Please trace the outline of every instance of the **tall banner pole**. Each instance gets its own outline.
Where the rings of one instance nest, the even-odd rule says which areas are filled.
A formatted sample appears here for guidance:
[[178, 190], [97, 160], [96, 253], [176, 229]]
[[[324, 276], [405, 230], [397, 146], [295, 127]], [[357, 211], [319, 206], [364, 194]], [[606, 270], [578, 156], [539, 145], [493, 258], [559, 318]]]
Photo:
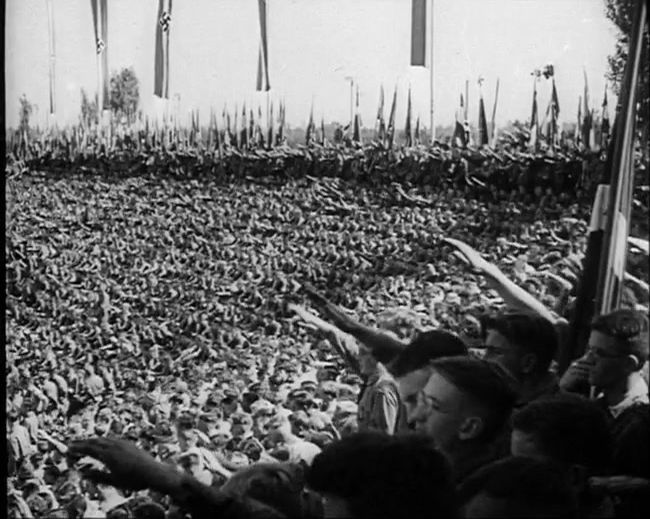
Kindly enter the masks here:
[[431, 0], [430, 13], [430, 117], [431, 139], [431, 144], [435, 143], [435, 134], [434, 111], [434, 35], [434, 0]]

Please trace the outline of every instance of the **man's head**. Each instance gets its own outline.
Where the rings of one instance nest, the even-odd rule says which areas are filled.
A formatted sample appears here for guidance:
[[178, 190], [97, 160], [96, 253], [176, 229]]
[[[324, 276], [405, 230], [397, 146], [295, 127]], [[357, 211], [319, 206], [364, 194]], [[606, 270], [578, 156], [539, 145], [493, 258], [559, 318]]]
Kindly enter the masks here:
[[378, 363], [377, 359], [373, 355], [371, 350], [361, 345], [359, 347], [358, 363], [359, 361], [359, 368], [362, 375], [367, 377], [372, 375], [376, 372]]
[[518, 312], [511, 312], [482, 318], [482, 331], [486, 349], [485, 358], [496, 361], [509, 371], [519, 382], [528, 379], [541, 376], [547, 373], [558, 348], [558, 340], [556, 332], [551, 322], [537, 314]]
[[238, 438], [242, 437], [246, 435], [251, 432], [253, 425], [253, 420], [251, 416], [247, 414], [242, 413], [238, 413], [231, 417], [232, 422], [232, 426], [231, 431], [233, 437]]
[[517, 518], [559, 518], [572, 519], [577, 517], [578, 503], [565, 470], [550, 462], [521, 457], [511, 457], [494, 462], [480, 469], [461, 485], [459, 491], [464, 515], [467, 519], [488, 517]]
[[410, 425], [414, 425], [415, 413], [417, 406], [417, 395], [427, 382], [431, 374], [430, 361], [443, 357], [467, 355], [467, 348], [460, 338], [451, 333], [440, 330], [433, 330], [421, 333], [392, 361], [388, 367], [389, 371], [395, 376], [397, 382], [401, 400], [405, 407], [407, 421]]
[[617, 310], [611, 313], [597, 317], [593, 320], [589, 342], [589, 351], [594, 363], [590, 373], [590, 383], [601, 389], [607, 389], [618, 385], [627, 380], [630, 374], [639, 371], [648, 360], [649, 347], [648, 340], [648, 317], [640, 312], [629, 310]]
[[447, 460], [435, 447], [434, 443], [430, 438], [409, 435], [393, 436], [377, 433], [357, 433], [329, 445], [316, 457], [307, 474], [307, 485], [323, 497], [324, 517], [382, 518], [395, 517], [457, 517], [456, 494]]
[[453, 451], [458, 445], [479, 442], [492, 443], [509, 418], [516, 396], [512, 388], [512, 382], [507, 372], [495, 362], [464, 357], [448, 357], [431, 362], [432, 372], [425, 386], [418, 394], [418, 405], [415, 418], [416, 430], [432, 437], [440, 449], [446, 452]]
[[578, 465], [593, 473], [608, 467], [611, 461], [612, 441], [607, 416], [595, 403], [581, 397], [572, 395], [559, 395], [534, 401], [515, 413], [512, 418], [511, 452], [512, 456], [523, 456], [552, 461], [569, 465]]

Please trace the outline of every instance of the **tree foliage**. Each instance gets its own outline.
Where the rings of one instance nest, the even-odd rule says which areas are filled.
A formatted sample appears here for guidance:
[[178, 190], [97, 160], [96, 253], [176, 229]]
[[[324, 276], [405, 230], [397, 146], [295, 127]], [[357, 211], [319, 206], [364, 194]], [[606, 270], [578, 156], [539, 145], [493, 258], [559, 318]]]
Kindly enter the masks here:
[[[629, 42], [634, 12], [638, 0], [605, 0], [605, 7], [606, 15], [616, 26], [620, 30], [614, 53], [608, 57], [609, 68], [607, 79], [611, 81], [614, 92], [619, 96], [628, 55]], [[649, 80], [650, 66], [647, 53], [649, 40], [647, 22], [644, 29], [643, 49], [644, 54], [641, 60], [641, 73], [638, 85], [637, 100], [640, 104], [640, 109], [638, 113], [637, 128], [647, 135], [648, 117], [648, 111], [650, 107], [650, 89]]]
[[123, 68], [119, 73], [115, 73], [111, 76], [110, 83], [110, 106], [114, 115], [120, 118], [125, 118], [129, 124], [133, 123], [136, 119], [139, 102], [139, 83], [133, 68], [128, 68]]

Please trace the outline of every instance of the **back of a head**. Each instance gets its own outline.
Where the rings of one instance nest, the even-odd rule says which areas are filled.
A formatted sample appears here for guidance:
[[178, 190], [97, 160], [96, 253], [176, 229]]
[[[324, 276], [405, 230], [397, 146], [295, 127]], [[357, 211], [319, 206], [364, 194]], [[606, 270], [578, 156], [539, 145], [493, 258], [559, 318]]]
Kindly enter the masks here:
[[394, 376], [400, 377], [428, 366], [431, 361], [439, 358], [453, 356], [462, 356], [468, 354], [468, 349], [461, 339], [455, 334], [441, 330], [430, 330], [419, 334], [390, 364], [389, 369]]
[[335, 496], [345, 501], [351, 516], [357, 519], [391, 517], [457, 517], [456, 491], [453, 485], [450, 467], [445, 457], [438, 451], [430, 438], [413, 435], [393, 436], [372, 432], [355, 434], [329, 445], [316, 457], [307, 474], [307, 483], [309, 487], [323, 495]]
[[558, 349], [558, 336], [553, 324], [547, 319], [535, 313], [521, 312], [507, 312], [494, 315], [483, 316], [481, 320], [483, 339], [489, 330], [494, 330], [507, 339], [510, 344], [524, 352], [533, 353], [537, 359], [535, 372], [539, 374], [547, 373]]
[[516, 396], [514, 389], [515, 382], [507, 371], [495, 362], [481, 359], [466, 357], [448, 357], [433, 361], [431, 365], [434, 371], [460, 390], [465, 395], [481, 410], [484, 422], [484, 428], [480, 439], [491, 442], [502, 431], [508, 420], [514, 407]]
[[640, 370], [648, 360], [650, 347], [649, 338], [649, 320], [647, 315], [638, 311], [626, 309], [620, 309], [613, 312], [596, 317], [591, 324], [592, 331], [600, 332], [605, 335], [616, 339], [616, 344], [621, 353], [625, 355], [633, 355], [637, 360], [638, 367]]
[[[607, 416], [596, 403], [575, 395], [558, 395], [536, 400], [514, 414], [512, 419], [513, 431], [513, 449], [518, 435], [522, 433], [529, 437], [532, 441], [534, 452], [529, 455], [571, 465], [580, 465], [592, 472], [606, 470], [611, 462], [612, 448], [612, 440]], [[513, 452], [513, 454], [525, 454], [525, 448], [520, 452]], [[531, 442], [526, 442], [529, 450]]]
[[551, 462], [522, 457], [510, 457], [492, 463], [483, 467], [465, 481], [459, 490], [460, 498], [464, 511], [464, 516], [468, 518], [493, 517], [514, 518], [550, 518], [573, 519], [578, 517], [578, 502], [571, 486], [569, 476], [566, 470]]
[[306, 517], [310, 515], [302, 496], [304, 485], [304, 473], [301, 467], [293, 464], [283, 463], [259, 463], [236, 472], [224, 485], [221, 490], [231, 495], [253, 499], [278, 511], [287, 517]]

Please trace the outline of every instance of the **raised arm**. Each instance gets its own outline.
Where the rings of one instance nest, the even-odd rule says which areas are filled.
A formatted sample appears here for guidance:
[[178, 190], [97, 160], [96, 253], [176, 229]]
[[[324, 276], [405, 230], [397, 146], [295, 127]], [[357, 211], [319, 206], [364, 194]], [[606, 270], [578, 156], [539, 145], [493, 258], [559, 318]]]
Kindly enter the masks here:
[[384, 364], [388, 363], [396, 357], [407, 345], [395, 337], [389, 332], [367, 326], [350, 317], [339, 307], [326, 299], [311, 288], [307, 288], [307, 293], [314, 303], [336, 327], [352, 336], [372, 352], [377, 359]]
[[254, 517], [275, 517], [274, 512], [255, 500], [236, 498], [219, 490], [201, 483], [189, 475], [178, 472], [174, 467], [158, 462], [147, 453], [128, 442], [103, 438], [95, 438], [89, 440], [77, 441], [70, 444], [69, 453], [71, 457], [89, 456], [104, 464], [109, 472], [92, 469], [83, 472], [84, 476], [98, 483], [109, 485], [126, 490], [136, 490], [151, 489], [170, 496], [177, 503], [191, 514], [194, 519], [213, 517], [236, 519]]
[[469, 265], [484, 276], [492, 288], [497, 291], [507, 305], [511, 308], [536, 313], [554, 323], [559, 319], [542, 303], [507, 277], [497, 266], [484, 259], [475, 249], [463, 242], [455, 239], [448, 238], [443, 241], [455, 247], [467, 261]]

